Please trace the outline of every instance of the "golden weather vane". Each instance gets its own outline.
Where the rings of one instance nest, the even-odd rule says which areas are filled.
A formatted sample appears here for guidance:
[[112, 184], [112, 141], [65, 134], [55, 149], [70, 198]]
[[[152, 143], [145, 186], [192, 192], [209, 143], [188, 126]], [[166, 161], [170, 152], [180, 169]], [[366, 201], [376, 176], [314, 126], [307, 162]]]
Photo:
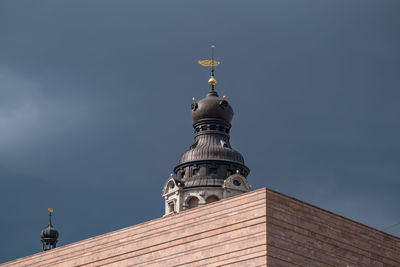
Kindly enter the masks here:
[[211, 85], [212, 89], [213, 90], [214, 90], [214, 86], [216, 83], [216, 81], [214, 77], [214, 67], [216, 67], [221, 64], [220, 63], [220, 62], [214, 59], [214, 51], [215, 45], [211, 45], [211, 59], [199, 60], [198, 61], [199, 64], [205, 67], [211, 67], [211, 77], [208, 82]]

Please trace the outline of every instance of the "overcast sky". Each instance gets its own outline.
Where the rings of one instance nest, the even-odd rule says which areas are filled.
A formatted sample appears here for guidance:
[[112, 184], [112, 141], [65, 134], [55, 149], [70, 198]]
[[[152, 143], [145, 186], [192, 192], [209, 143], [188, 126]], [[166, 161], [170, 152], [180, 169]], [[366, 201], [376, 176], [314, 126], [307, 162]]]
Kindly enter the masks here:
[[[41, 251], [40, 232], [48, 223], [47, 207], [54, 207], [54, 224], [60, 232], [59, 246], [163, 216], [164, 206], [161, 191], [164, 182], [178, 162], [180, 155], [192, 144], [191, 97], [203, 98], [208, 90], [209, 71], [196, 63], [198, 59], [209, 58], [211, 44], [216, 44], [215, 57], [222, 62], [216, 71], [217, 91], [227, 97], [235, 112], [231, 134], [231, 145], [242, 153], [251, 171], [248, 179], [253, 188], [267, 187], [376, 228], [383, 229], [400, 221], [400, 104], [400, 2], [396, 0], [366, 0], [176, 1], [25, 1], [1, 0], [0, 9], [0, 263]], [[386, 231], [400, 237], [400, 225]]]

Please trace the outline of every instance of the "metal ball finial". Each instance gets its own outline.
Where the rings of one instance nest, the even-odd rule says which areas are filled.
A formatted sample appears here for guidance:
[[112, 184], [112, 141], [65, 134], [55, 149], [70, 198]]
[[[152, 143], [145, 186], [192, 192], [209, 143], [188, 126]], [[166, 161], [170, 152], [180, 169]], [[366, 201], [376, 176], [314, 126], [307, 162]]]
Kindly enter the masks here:
[[215, 85], [217, 82], [215, 78], [213, 77], [215, 76], [211, 76], [211, 77], [208, 82], [211, 86], [215, 86]]

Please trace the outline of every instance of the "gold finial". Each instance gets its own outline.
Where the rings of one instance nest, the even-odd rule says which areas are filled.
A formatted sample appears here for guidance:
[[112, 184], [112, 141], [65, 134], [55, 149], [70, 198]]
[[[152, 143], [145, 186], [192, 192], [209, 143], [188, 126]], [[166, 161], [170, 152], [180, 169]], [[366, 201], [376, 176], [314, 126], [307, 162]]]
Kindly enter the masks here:
[[211, 77], [208, 81], [208, 82], [211, 86], [215, 86], [215, 85], [217, 82], [215, 78], [213, 77], [215, 76], [211, 76]]
[[223, 96], [224, 101], [226, 98], [226, 96]]
[[182, 183], [178, 182], [178, 186], [181, 186], [181, 184]]
[[194, 96], [192, 99], [192, 100], [195, 104], [196, 99]]
[[48, 210], [49, 213], [52, 213], [53, 212], [53, 208], [49, 207]]
[[171, 172], [170, 177], [173, 177], [173, 173], [172, 174]]
[[237, 168], [236, 173], [239, 174], [239, 170]]

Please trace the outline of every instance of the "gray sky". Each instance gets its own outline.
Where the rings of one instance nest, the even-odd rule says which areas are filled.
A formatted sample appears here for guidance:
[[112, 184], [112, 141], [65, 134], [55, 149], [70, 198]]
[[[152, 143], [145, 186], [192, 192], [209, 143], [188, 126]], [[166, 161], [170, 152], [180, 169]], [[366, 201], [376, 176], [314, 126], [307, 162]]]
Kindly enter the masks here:
[[[398, 0], [373, 1], [365, 0], [183, 1], [22, 1], [2, 0], [0, 4], [0, 202], [1, 218], [0, 263], [41, 251], [40, 232], [47, 224], [47, 206], [54, 207], [55, 226], [60, 232], [59, 246], [163, 216], [162, 184], [193, 140], [190, 110], [191, 97], [203, 98], [208, 90], [209, 71], [196, 63], [197, 59], [209, 57], [211, 43], [216, 45], [215, 56], [222, 62], [216, 71], [217, 91], [229, 100], [235, 112], [231, 137], [231, 145], [243, 154], [251, 172], [248, 178], [254, 188], [268, 187], [381, 230], [400, 221], [400, 127], [399, 123], [400, 107], [400, 21]], [[392, 234], [400, 236], [400, 226], [387, 230]]]

